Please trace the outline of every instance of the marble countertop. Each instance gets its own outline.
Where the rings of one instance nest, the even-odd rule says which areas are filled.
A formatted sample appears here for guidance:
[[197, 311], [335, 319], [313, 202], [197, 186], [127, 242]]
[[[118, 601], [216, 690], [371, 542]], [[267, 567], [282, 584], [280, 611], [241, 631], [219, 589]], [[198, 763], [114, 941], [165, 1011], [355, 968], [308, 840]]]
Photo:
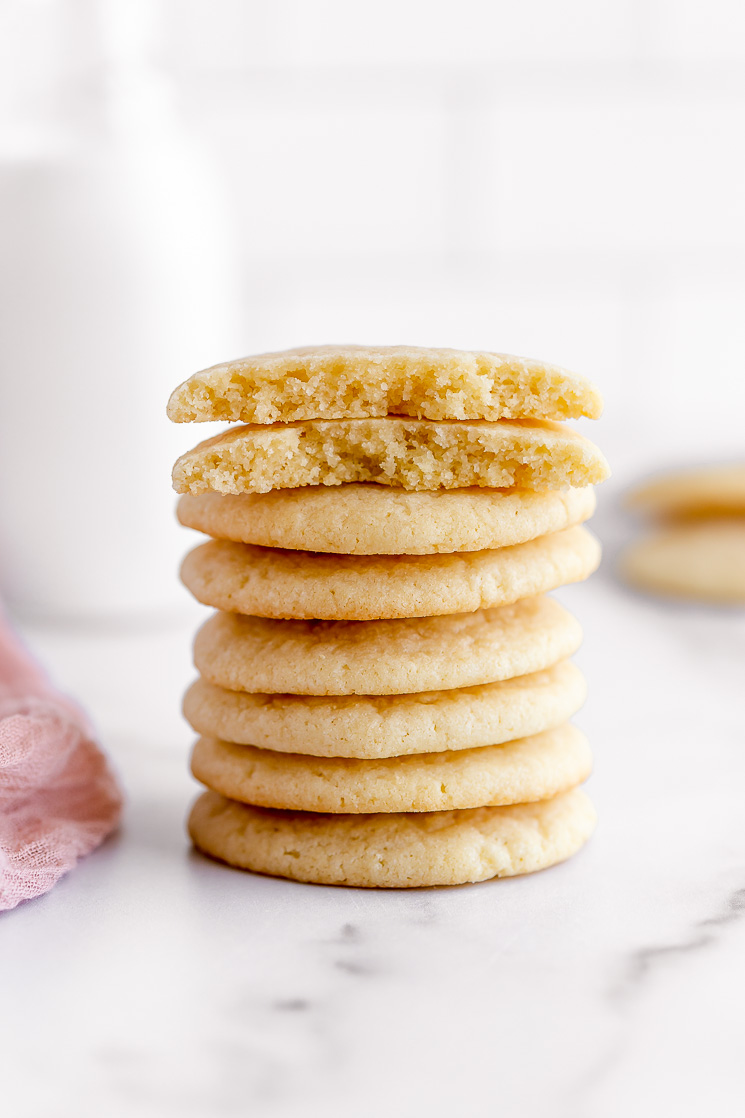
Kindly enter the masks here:
[[182, 823], [195, 787], [186, 770], [190, 733], [178, 715], [180, 692], [190, 678], [189, 642], [201, 613], [144, 627], [67, 630], [29, 628], [26, 633], [57, 679], [86, 703], [121, 774], [129, 800], [123, 830], [46, 896], [0, 919], [0, 1095], [14, 1118], [203, 1118], [239, 1116], [448, 1115], [554, 1118], [609, 1118], [742, 1114], [744, 1088], [742, 990], [745, 979], [745, 615], [664, 604], [633, 595], [614, 582], [609, 562], [589, 583], [559, 593], [585, 626], [585, 645], [576, 659], [590, 680], [590, 699], [577, 719], [595, 748], [596, 770], [589, 787], [601, 820], [591, 844], [569, 863], [534, 876], [450, 889], [384, 892], [314, 887], [242, 874], [190, 853]]

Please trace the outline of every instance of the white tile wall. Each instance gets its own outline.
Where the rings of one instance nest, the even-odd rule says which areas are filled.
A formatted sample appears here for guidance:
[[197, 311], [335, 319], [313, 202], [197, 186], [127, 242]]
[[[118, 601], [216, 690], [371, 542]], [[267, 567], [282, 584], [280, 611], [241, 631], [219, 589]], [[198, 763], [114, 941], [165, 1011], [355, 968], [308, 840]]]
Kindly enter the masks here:
[[383, 107], [343, 103], [327, 105], [299, 101], [265, 104], [253, 97], [248, 100], [245, 118], [216, 121], [212, 134], [221, 142], [237, 212], [240, 216], [247, 255], [253, 263], [291, 260], [309, 255], [349, 258], [363, 254], [378, 257], [392, 254], [442, 252], [446, 226], [445, 121], [440, 111], [415, 105]]
[[215, 67], [245, 65], [260, 59], [261, 65], [302, 66], [459, 66], [527, 59], [615, 58], [632, 48], [636, 32], [636, 4], [605, 0], [577, 0], [559, 5], [548, 0], [526, 0], [508, 4], [495, 0], [413, 0], [380, 0], [374, 5], [362, 5], [343, 0], [274, 0], [270, 3], [246, 3], [241, 0], [170, 0], [173, 46], [191, 65]]
[[687, 60], [703, 60], [712, 61], [729, 60], [736, 62], [742, 60], [745, 35], [745, 6], [735, 0], [651, 0], [645, 17], [649, 20], [650, 37], [660, 55]]
[[[162, 0], [162, 33], [152, 56], [175, 81], [179, 107], [207, 163], [215, 164], [229, 191], [229, 221], [241, 282], [243, 351], [325, 340], [408, 341], [506, 349], [555, 360], [597, 378], [608, 400], [604, 434], [619, 475], [688, 447], [700, 458], [745, 443], [745, 4], [729, 0], [381, 0], [374, 6], [331, 0]], [[81, 0], [80, 7], [105, 13], [116, 0]]]
[[739, 96], [713, 95], [695, 88], [640, 83], [641, 88], [598, 88], [590, 98], [587, 88], [549, 96], [547, 90], [497, 106], [487, 136], [491, 154], [497, 220], [489, 230], [492, 248], [575, 251], [605, 250], [646, 254], [683, 248], [745, 249], [745, 192], [742, 187], [745, 87]]
[[[693, 444], [699, 457], [743, 442], [745, 397], [745, 6], [725, 0], [601, 0], [503, 2], [499, 0], [383, 0], [372, 8], [338, 0], [270, 3], [171, 1], [166, 63], [179, 80], [186, 112], [231, 181], [246, 284], [246, 349], [338, 338], [486, 346], [548, 357], [587, 372], [602, 384], [608, 401], [606, 429], [622, 473]], [[717, 423], [697, 423], [703, 412], [720, 416]]]

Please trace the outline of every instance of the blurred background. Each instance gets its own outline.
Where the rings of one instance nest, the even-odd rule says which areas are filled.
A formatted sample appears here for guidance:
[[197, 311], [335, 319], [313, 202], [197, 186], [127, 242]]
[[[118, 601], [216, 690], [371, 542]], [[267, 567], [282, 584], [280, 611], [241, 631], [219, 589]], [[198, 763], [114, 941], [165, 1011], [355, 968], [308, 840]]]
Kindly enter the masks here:
[[615, 472], [604, 499], [651, 468], [741, 454], [745, 397], [745, 7], [730, 0], [526, 0], [518, 5], [497, 0], [383, 0], [373, 7], [336, 0], [4, 0], [0, 6], [0, 373], [3, 399], [0, 414], [0, 584], [20, 617], [135, 617], [188, 608], [173, 572], [186, 535], [174, 525], [168, 472], [175, 456], [210, 431], [170, 427], [163, 414], [170, 388], [198, 368], [243, 354], [318, 342], [405, 343], [493, 349], [547, 359], [592, 377], [606, 396], [606, 418], [588, 431], [605, 449]]

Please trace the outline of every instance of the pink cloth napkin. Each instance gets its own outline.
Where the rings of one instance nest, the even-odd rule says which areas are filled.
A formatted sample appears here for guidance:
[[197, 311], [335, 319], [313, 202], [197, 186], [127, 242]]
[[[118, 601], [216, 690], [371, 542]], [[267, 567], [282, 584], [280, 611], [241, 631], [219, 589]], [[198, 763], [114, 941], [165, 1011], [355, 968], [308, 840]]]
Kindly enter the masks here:
[[15, 635], [5, 617], [0, 612], [0, 910], [14, 908], [20, 901], [42, 895], [83, 856], [93, 850], [115, 828], [121, 813], [122, 799], [119, 787], [82, 711], [70, 700], [56, 692]]

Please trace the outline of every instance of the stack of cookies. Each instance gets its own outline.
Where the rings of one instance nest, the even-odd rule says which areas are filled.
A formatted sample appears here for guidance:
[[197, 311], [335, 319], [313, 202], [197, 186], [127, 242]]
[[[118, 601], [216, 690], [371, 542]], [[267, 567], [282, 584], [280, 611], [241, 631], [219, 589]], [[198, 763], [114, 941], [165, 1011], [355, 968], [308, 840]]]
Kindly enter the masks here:
[[185, 715], [198, 734], [191, 771], [207, 788], [192, 809], [188, 829], [197, 848], [236, 867], [310, 882], [376, 887], [456, 884], [535, 871], [569, 857], [586, 841], [594, 825], [594, 810], [580, 786], [592, 767], [588, 743], [569, 720], [585, 700], [585, 681], [569, 659], [582, 640], [578, 622], [546, 593], [587, 577], [599, 563], [599, 545], [582, 524], [594, 511], [594, 485], [608, 475], [606, 461], [593, 443], [560, 423], [567, 418], [600, 415], [601, 399], [590, 383], [555, 366], [505, 355], [400, 347], [326, 347], [257, 356], [213, 367], [188, 379], [171, 397], [168, 414], [175, 422], [241, 422], [183, 455], [173, 469], [180, 522], [213, 537], [186, 556], [181, 577], [196, 599], [217, 609], [196, 636], [195, 663], [200, 675], [185, 696]]

